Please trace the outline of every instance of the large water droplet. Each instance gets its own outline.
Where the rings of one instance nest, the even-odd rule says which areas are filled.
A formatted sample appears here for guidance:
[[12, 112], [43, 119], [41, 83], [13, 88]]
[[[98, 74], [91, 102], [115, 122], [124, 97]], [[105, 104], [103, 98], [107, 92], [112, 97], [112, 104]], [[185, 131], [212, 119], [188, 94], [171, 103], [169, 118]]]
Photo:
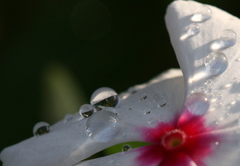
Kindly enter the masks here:
[[215, 51], [217, 51], [225, 49], [229, 47], [231, 47], [236, 44], [237, 39], [237, 35], [234, 31], [230, 29], [227, 29], [223, 31], [219, 39], [215, 40], [211, 45], [211, 49]]
[[196, 22], [203, 22], [209, 20], [211, 18], [212, 12], [210, 8], [206, 6], [203, 5], [203, 6], [198, 7], [194, 12], [193, 16], [191, 17], [191, 21]]
[[180, 38], [180, 40], [184, 40], [188, 38], [196, 35], [199, 34], [200, 30], [200, 28], [198, 24], [192, 24], [190, 25], [186, 28], [185, 32]]
[[206, 95], [202, 93], [194, 93], [192, 94], [187, 97], [186, 106], [189, 111], [195, 115], [201, 115], [205, 114], [208, 110], [210, 105], [210, 103]]
[[39, 136], [47, 133], [50, 131], [50, 125], [48, 123], [44, 122], [39, 122], [35, 124], [33, 128], [33, 133], [35, 136]]
[[129, 145], [127, 144], [122, 147], [122, 152], [126, 152], [131, 150], [133, 148]]
[[224, 53], [220, 52], [214, 52], [210, 53], [204, 60], [204, 63], [206, 68], [210, 74], [214, 76], [222, 74], [227, 68], [228, 66], [228, 62], [226, 57]]
[[91, 102], [90, 102], [97, 110], [101, 110], [104, 107], [113, 107], [117, 105], [118, 101], [119, 100], [118, 95], [113, 89], [105, 87], [103, 87], [98, 89], [92, 94], [91, 98]]
[[86, 123], [86, 132], [89, 137], [93, 140], [97, 142], [107, 142], [115, 138], [118, 134], [120, 130], [120, 127], [118, 122], [119, 120], [116, 114], [112, 112], [108, 111], [104, 110], [106, 111], [101, 111], [97, 112], [90, 117], [89, 118]]
[[80, 107], [79, 111], [80, 115], [81, 115], [86, 118], [90, 116], [94, 113], [94, 109], [95, 110], [93, 106], [89, 104], [84, 104]]

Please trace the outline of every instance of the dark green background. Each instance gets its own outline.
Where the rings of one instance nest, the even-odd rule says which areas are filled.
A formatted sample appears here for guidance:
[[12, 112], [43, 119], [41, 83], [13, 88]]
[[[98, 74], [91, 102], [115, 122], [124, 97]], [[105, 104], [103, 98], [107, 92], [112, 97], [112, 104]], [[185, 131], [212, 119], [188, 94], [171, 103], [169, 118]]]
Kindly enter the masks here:
[[[168, 37], [164, 22], [164, 18], [166, 7], [171, 1], [167, 0], [61, 0], [2, 0], [0, 3], [0, 44], [0, 117], [0, 150], [7, 146], [11, 145], [32, 136], [32, 128], [35, 123], [43, 119], [41, 115], [42, 86], [42, 75], [45, 68], [52, 64], [58, 63], [66, 67], [71, 73], [82, 87], [87, 98], [89, 98], [94, 90], [102, 86], [106, 86], [111, 87], [118, 92], [124, 91], [130, 86], [147, 81], [159, 73], [170, 68], [178, 67], [177, 62]], [[202, 1], [219, 7], [237, 16], [240, 16], [239, 5], [233, 0], [226, 0], [216, 1]]]

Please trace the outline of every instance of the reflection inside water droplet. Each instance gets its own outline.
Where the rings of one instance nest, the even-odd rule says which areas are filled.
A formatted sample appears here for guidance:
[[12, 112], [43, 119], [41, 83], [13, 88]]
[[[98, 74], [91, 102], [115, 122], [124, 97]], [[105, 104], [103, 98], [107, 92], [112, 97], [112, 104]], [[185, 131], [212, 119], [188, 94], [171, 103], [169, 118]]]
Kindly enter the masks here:
[[50, 131], [50, 125], [48, 123], [44, 122], [38, 122], [33, 128], [33, 133], [35, 136], [39, 136], [47, 133]]
[[90, 117], [89, 118], [86, 123], [86, 132], [89, 137], [93, 140], [97, 142], [107, 142], [115, 138], [118, 134], [120, 130], [119, 121], [119, 120], [116, 114], [112, 112], [104, 110], [105, 111], [101, 111], [97, 112]]
[[204, 5], [199, 7], [194, 11], [193, 17], [192, 15], [191, 20], [193, 22], [203, 22], [209, 20], [211, 18], [212, 12], [210, 8]]
[[92, 94], [90, 103], [98, 110], [100, 110], [104, 107], [112, 107], [116, 106], [119, 100], [118, 95], [113, 89], [105, 87], [103, 87], [98, 89]]
[[180, 38], [180, 40], [184, 40], [188, 38], [196, 35], [199, 34], [200, 30], [200, 28], [198, 24], [192, 24], [190, 25], [186, 28], [186, 29], [184, 33]]
[[127, 144], [122, 147], [122, 152], [126, 152], [132, 149], [133, 148], [129, 145]]
[[215, 51], [219, 51], [235, 45], [237, 40], [237, 35], [234, 30], [229, 29], [227, 29], [223, 31], [219, 39], [216, 40], [212, 43], [210, 48]]
[[208, 110], [210, 105], [210, 103], [206, 95], [202, 93], [194, 93], [190, 95], [187, 98], [186, 105], [187, 109], [195, 115], [201, 115], [205, 114]]
[[81, 115], [86, 118], [90, 116], [94, 113], [94, 107], [92, 105], [88, 104], [85, 104], [81, 106], [79, 110], [80, 115]]
[[206, 68], [210, 75], [216, 76], [221, 74], [226, 70], [228, 66], [228, 62], [226, 57], [224, 53], [220, 52], [214, 52], [210, 53], [204, 60], [204, 63]]

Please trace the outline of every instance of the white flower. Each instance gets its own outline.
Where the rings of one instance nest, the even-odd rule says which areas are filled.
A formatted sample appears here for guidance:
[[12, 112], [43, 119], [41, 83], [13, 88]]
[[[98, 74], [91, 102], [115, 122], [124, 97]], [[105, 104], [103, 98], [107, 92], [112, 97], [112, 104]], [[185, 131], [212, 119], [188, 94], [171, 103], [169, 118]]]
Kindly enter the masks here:
[[[175, 1], [167, 8], [166, 21], [172, 43], [184, 76], [183, 78], [180, 70], [171, 70], [152, 80], [148, 83], [131, 88], [126, 92], [119, 95], [119, 103], [114, 107], [101, 107], [102, 110], [94, 113], [88, 117], [81, 117], [77, 114], [67, 120], [61, 121], [52, 126], [49, 133], [28, 139], [5, 149], [0, 156], [5, 166], [101, 166], [113, 166], [117, 165], [134, 166], [239, 166], [240, 160], [240, 128], [239, 124], [240, 112], [240, 74], [239, 70], [240, 64], [240, 56], [238, 34], [240, 27], [240, 20], [215, 7], [191, 1]], [[152, 143], [150, 145], [124, 152], [91, 160], [81, 161], [100, 151], [116, 144], [130, 141], [139, 141]], [[106, 106], [114, 106], [117, 101], [116, 94], [107, 88], [108, 93], [103, 98], [102, 104]], [[97, 96], [98, 101], [101, 102], [101, 97]]]

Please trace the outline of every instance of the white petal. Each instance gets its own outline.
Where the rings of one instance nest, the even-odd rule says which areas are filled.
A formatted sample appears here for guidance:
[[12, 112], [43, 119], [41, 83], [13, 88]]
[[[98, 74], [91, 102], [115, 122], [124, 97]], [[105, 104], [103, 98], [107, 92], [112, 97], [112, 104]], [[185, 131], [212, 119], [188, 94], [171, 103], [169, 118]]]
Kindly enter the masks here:
[[4, 164], [4, 166], [36, 166], [34, 165], [43, 166], [71, 166], [106, 148], [119, 143], [134, 141], [144, 141], [140, 134], [137, 130], [139, 127], [154, 126], [157, 121], [167, 121], [173, 117], [175, 111], [180, 111], [179, 109], [182, 105], [184, 88], [182, 74], [180, 70], [171, 70], [154, 79], [147, 84], [139, 85], [129, 89], [127, 92], [120, 95], [120, 103], [116, 106], [116, 110], [119, 120], [120, 131], [116, 137], [108, 142], [104, 143], [94, 141], [88, 137], [85, 130], [87, 118], [82, 118], [77, 114], [70, 120], [66, 122], [64, 120], [59, 122], [52, 126], [52, 130], [47, 134], [40, 136], [31, 138], [5, 149], [0, 155], [0, 157]]
[[[226, 70], [219, 74], [215, 75], [210, 72], [204, 63], [204, 59], [212, 52], [217, 51], [212, 48], [214, 42], [219, 39], [223, 32], [227, 29], [233, 30], [238, 36], [240, 33], [240, 20], [237, 18], [215, 7], [208, 5], [206, 6], [212, 10], [211, 18], [203, 22], [197, 23], [200, 30], [198, 34], [190, 36], [186, 32], [186, 27], [193, 26], [190, 24], [195, 24], [191, 20], [195, 10], [204, 5], [193, 1], [174, 1], [168, 8], [166, 18], [167, 27], [169, 31], [171, 40], [179, 62], [184, 75], [186, 88], [185, 101], [187, 101], [188, 96], [193, 93], [201, 93], [207, 96], [210, 106], [208, 111], [205, 115], [207, 122], [207, 124], [219, 128], [218, 132], [223, 133], [227, 138], [218, 145], [212, 156], [208, 156], [205, 161], [207, 165], [230, 166], [238, 166], [240, 162], [239, 156], [240, 154], [240, 126], [239, 124], [240, 112], [239, 108], [240, 104], [240, 75], [239, 70], [240, 62], [240, 56], [239, 41], [237, 40], [236, 44], [217, 50], [220, 52], [225, 54], [228, 64]], [[219, 65], [219, 66], [224, 68], [224, 63], [223, 66]]]
[[[189, 96], [191, 93], [198, 92], [205, 94], [208, 98], [211, 104], [207, 116], [209, 123], [217, 123], [221, 125], [225, 125], [225, 123], [232, 123], [232, 120], [236, 122], [240, 115], [240, 111], [238, 109], [240, 105], [240, 75], [239, 71], [240, 61], [240, 48], [239, 50], [240, 41], [237, 40], [237, 42], [234, 46], [223, 48], [220, 52], [224, 53], [228, 62], [228, 65], [225, 71], [221, 74], [213, 76], [206, 67], [204, 63], [204, 58], [214, 51], [210, 48], [212, 43], [218, 39], [226, 29], [229, 29], [235, 31], [237, 35], [240, 35], [240, 20], [237, 18], [215, 7], [209, 5], [205, 5], [212, 10], [212, 15], [210, 19], [203, 22], [198, 23], [200, 30], [199, 34], [184, 38], [181, 37], [186, 34], [184, 29], [192, 24], [191, 18], [193, 15], [195, 10], [200, 7], [205, 7], [201, 4], [193, 1], [175, 1], [167, 9], [166, 21], [171, 40], [185, 78], [186, 90], [185, 97]], [[234, 117], [228, 119], [229, 115], [233, 115]]]

